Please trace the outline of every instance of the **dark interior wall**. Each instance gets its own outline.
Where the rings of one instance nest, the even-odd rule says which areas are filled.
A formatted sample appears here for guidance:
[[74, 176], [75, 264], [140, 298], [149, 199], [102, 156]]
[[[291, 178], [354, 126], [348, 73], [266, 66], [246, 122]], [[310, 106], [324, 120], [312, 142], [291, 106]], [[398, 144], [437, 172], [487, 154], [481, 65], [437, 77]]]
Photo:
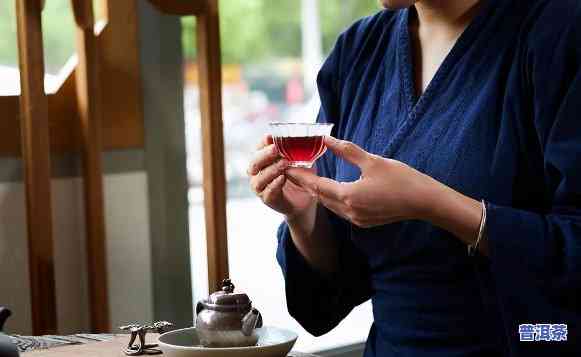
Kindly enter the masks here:
[[[141, 171], [145, 171], [145, 164], [144, 151], [141, 149], [132, 149], [130, 150], [120, 150], [105, 152], [102, 156], [102, 167], [104, 175]], [[80, 160], [78, 155], [74, 154], [69, 154], [65, 155], [60, 155], [51, 157], [51, 174], [53, 178], [69, 178], [82, 176]], [[12, 158], [4, 157], [0, 159], [0, 183], [11, 182], [23, 182], [23, 161], [19, 158]]]
[[141, 64], [144, 106], [145, 134], [145, 165], [148, 177], [151, 238], [152, 274], [154, 318], [171, 321], [180, 326], [191, 326], [193, 322], [188, 220], [187, 184], [182, 61], [181, 26], [179, 17], [161, 14], [146, 1], [139, 1]]
[[[107, 242], [108, 283], [112, 325], [113, 329], [126, 322], [151, 319], [153, 314], [150, 234], [148, 198], [144, 151], [140, 149], [107, 152], [103, 154], [104, 188]], [[58, 329], [63, 334], [87, 332], [89, 328], [88, 277], [86, 266], [85, 226], [82, 179], [78, 155], [58, 155], [51, 158], [53, 180], [51, 186], [54, 250]], [[27, 225], [22, 161], [18, 158], [1, 158], [0, 166], [0, 305], [6, 305], [14, 312], [5, 328], [7, 332], [25, 335], [32, 333], [28, 261]]]

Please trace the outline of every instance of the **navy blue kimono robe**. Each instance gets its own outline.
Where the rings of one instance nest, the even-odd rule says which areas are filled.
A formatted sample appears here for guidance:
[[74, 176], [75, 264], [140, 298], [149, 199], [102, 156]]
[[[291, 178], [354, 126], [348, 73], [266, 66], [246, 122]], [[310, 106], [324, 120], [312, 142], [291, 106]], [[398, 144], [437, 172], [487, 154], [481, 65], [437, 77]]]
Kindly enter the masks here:
[[[489, 256], [468, 257], [466, 246], [449, 233], [423, 221], [408, 221], [367, 229], [359, 228], [330, 213], [335, 237], [339, 243], [341, 262], [338, 273], [327, 277], [312, 269], [297, 250], [284, 223], [279, 228], [277, 257], [285, 277], [288, 310], [312, 335], [327, 333], [359, 303], [372, 299], [374, 319], [365, 350], [365, 357], [414, 356], [581, 356], [581, 63], [581, 0], [485, 0], [478, 14], [449, 53], [423, 95], [415, 98], [408, 22], [415, 10], [384, 11], [359, 21], [342, 34], [320, 72], [317, 83], [322, 105], [318, 121], [335, 123], [333, 136], [354, 142], [369, 152], [400, 160], [464, 194], [487, 203]], [[519, 324], [568, 324], [568, 342], [519, 342]], [[317, 164], [318, 174], [341, 181], [354, 181], [360, 176], [358, 169], [328, 152]], [[389, 190], [406, 188], [385, 187]]]

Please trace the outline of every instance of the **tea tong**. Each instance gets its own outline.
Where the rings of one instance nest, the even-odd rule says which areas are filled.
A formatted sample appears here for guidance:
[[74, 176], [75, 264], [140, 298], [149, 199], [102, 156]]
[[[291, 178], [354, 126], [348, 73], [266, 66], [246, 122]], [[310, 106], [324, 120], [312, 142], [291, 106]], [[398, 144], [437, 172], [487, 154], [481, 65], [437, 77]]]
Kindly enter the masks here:
[[[165, 328], [173, 326], [172, 323], [165, 321], [158, 321], [151, 324], [142, 325], [135, 323], [119, 327], [122, 331], [129, 331], [131, 334], [130, 340], [127, 347], [124, 349], [124, 353], [128, 356], [149, 355], [155, 355], [160, 354], [163, 352], [157, 348], [158, 344], [146, 344], [146, 336], [147, 332], [156, 332], [161, 334]], [[136, 337], [139, 337], [139, 342], [135, 343]]]

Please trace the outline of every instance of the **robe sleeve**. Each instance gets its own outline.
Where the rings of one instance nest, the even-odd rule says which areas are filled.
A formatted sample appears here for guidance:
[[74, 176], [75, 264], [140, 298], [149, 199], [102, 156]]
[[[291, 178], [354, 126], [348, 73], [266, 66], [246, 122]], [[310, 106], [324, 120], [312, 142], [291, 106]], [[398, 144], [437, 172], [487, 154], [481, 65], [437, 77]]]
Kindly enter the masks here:
[[[544, 156], [543, 171], [538, 173], [544, 177], [547, 196], [537, 198], [549, 202], [550, 209], [535, 212], [491, 203], [487, 205], [487, 222], [490, 262], [504, 318], [506, 331], [512, 346], [513, 355], [537, 356], [541, 350], [558, 355], [561, 348], [581, 348], [581, 124], [581, 17], [577, 17], [579, 22], [573, 23], [552, 39], [547, 35], [540, 35], [533, 39], [536, 43], [527, 54], [526, 76], [532, 93], [531, 116], [534, 120], [535, 136]], [[519, 324], [538, 324], [543, 323], [568, 324], [568, 343], [551, 343], [545, 351], [541, 343], [519, 343]]]
[[[326, 211], [331, 223], [333, 237], [337, 242], [340, 266], [338, 271], [331, 275], [323, 274], [310, 265], [296, 248], [291, 237], [287, 224], [283, 222], [278, 229], [277, 259], [284, 277], [288, 311], [307, 331], [316, 336], [324, 334], [332, 329], [356, 306], [369, 299], [371, 295], [370, 278], [366, 259], [351, 242], [351, 225], [328, 210]], [[329, 122], [337, 124], [340, 117], [339, 100], [338, 96], [340, 81], [338, 77], [341, 52], [341, 37], [320, 71], [317, 80], [321, 106], [318, 117], [318, 122]], [[327, 153], [316, 162], [317, 171], [320, 176], [334, 178], [335, 174], [334, 156]]]

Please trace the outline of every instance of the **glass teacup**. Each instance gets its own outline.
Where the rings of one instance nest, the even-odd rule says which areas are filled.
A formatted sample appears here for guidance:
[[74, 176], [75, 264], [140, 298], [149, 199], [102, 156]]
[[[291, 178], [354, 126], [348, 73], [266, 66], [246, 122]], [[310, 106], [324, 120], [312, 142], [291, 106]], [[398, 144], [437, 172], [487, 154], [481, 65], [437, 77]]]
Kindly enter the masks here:
[[305, 123], [275, 122], [270, 124], [270, 131], [275, 145], [280, 154], [288, 161], [290, 166], [294, 167], [311, 168], [316, 160], [324, 154], [326, 150], [326, 146], [324, 141], [324, 137], [330, 135], [332, 130], [333, 124], [323, 123]]

